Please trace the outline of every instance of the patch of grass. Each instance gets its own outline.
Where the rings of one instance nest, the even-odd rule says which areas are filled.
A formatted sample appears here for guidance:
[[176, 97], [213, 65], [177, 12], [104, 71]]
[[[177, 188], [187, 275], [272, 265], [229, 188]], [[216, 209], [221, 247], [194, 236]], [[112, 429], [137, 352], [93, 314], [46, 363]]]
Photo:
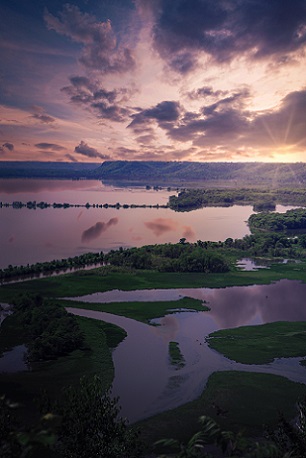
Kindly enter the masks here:
[[306, 281], [306, 263], [302, 262], [298, 264], [272, 264], [270, 269], [262, 269], [258, 271], [241, 271], [233, 267], [231, 271], [222, 274], [184, 273], [162, 272], [141, 270], [125, 272], [101, 271], [101, 269], [93, 269], [89, 271], [81, 271], [70, 274], [6, 285], [0, 286], [0, 299], [4, 302], [10, 302], [16, 295], [26, 293], [40, 294], [46, 297], [71, 297], [117, 289], [119, 284], [121, 290], [149, 289], [159, 288], [215, 287], [238, 286], [257, 284], [267, 284], [282, 279]]
[[244, 431], [246, 435], [257, 437], [262, 434], [266, 427], [275, 427], [279, 419], [279, 413], [283, 412], [286, 418], [291, 419], [296, 413], [295, 406], [297, 401], [303, 399], [306, 394], [306, 388], [304, 384], [292, 382], [283, 377], [270, 374], [230, 371], [213, 373], [209, 378], [206, 388], [198, 399], [177, 408], [142, 421], [137, 424], [141, 429], [143, 438], [149, 445], [160, 439], [167, 438], [173, 438], [183, 442], [188, 441], [193, 434], [200, 430], [200, 425], [198, 420], [201, 415], [208, 415], [217, 421], [223, 429], [234, 431]]
[[149, 324], [151, 319], [162, 317], [168, 314], [174, 313], [179, 309], [187, 309], [190, 311], [206, 311], [210, 309], [203, 304], [201, 300], [190, 298], [183, 298], [176, 301], [141, 302], [133, 302], [93, 303], [65, 300], [56, 301], [66, 307], [73, 307], [98, 311], [101, 311], [123, 316], [137, 320]]
[[271, 362], [276, 358], [306, 356], [306, 322], [276, 322], [262, 325], [252, 326], [247, 326], [231, 329], [226, 329], [217, 331], [209, 335], [208, 340], [209, 346], [235, 361], [247, 364], [262, 364]]
[[183, 368], [185, 365], [185, 361], [184, 357], [181, 352], [179, 346], [180, 345], [176, 342], [171, 341], [170, 343], [169, 341], [169, 349], [170, 363], [177, 369]]

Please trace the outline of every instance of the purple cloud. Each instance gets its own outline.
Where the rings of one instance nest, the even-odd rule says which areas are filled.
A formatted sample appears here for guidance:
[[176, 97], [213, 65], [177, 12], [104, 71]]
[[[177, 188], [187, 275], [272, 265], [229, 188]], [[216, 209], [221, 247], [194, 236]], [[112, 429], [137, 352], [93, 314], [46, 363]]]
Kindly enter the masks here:
[[119, 222], [118, 218], [112, 218], [106, 223], [102, 222], [98, 222], [94, 225], [92, 226], [88, 229], [83, 232], [81, 238], [82, 242], [89, 242], [97, 238], [108, 229], [113, 225], [115, 225]]
[[79, 145], [75, 147], [74, 151], [82, 155], [92, 158], [109, 159], [109, 156], [105, 155], [101, 154], [103, 153], [98, 152], [98, 150], [94, 148], [89, 146], [88, 144], [83, 141], [81, 141]]
[[82, 13], [78, 7], [70, 4], [65, 4], [62, 11], [56, 17], [46, 10], [44, 16], [45, 21], [49, 30], [54, 30], [58, 33], [68, 37], [72, 40], [83, 45], [82, 54], [79, 60], [85, 67], [98, 70], [102, 73], [121, 73], [131, 71], [135, 66], [135, 61], [131, 50], [120, 43], [117, 40], [110, 21], [103, 22], [99, 22], [96, 17], [88, 13]]

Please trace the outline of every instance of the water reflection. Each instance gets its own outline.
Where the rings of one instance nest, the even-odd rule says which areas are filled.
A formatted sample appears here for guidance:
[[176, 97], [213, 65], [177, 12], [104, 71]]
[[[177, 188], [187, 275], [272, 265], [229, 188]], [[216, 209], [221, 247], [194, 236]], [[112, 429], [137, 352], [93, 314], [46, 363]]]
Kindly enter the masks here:
[[19, 345], [4, 353], [2, 357], [0, 357], [0, 373], [2, 372], [13, 373], [28, 370], [28, 367], [25, 360], [26, 346], [24, 345]]
[[156, 218], [155, 220], [149, 221], [144, 222], [144, 224], [147, 228], [153, 232], [156, 237], [158, 237], [163, 234], [170, 231], [176, 231], [178, 225], [179, 224], [172, 219], [160, 218]]
[[77, 297], [72, 300], [95, 303], [128, 302], [136, 301], [143, 302], [166, 301], [176, 301], [183, 297], [191, 297], [208, 303], [210, 310], [207, 314], [212, 318], [218, 328], [236, 327], [248, 324], [258, 324], [277, 321], [306, 321], [306, 284], [298, 281], [284, 279], [269, 285], [257, 285], [220, 288], [195, 288], [165, 289], [126, 291], [115, 290]]
[[81, 238], [82, 242], [88, 242], [93, 240], [97, 238], [110, 227], [117, 224], [119, 220], [118, 218], [112, 218], [107, 222], [102, 222], [100, 221], [83, 232]]
[[[115, 368], [115, 376], [112, 389], [114, 396], [119, 396], [122, 409], [121, 414], [133, 422], [166, 410], [171, 409], [197, 398], [202, 392], [210, 375], [216, 371], [235, 370], [257, 372], [266, 372], [286, 376], [291, 380], [305, 383], [305, 368], [299, 364], [300, 358], [279, 359], [270, 364], [258, 365], [247, 365], [234, 362], [208, 347], [205, 337], [220, 327], [211, 312], [189, 312], [177, 313], [152, 321], [160, 326], [150, 326], [127, 318], [106, 313], [72, 308], [66, 310], [75, 314], [103, 320], [120, 326], [126, 330], [128, 335], [113, 352], [113, 357]], [[174, 372], [169, 360], [168, 350], [170, 341], [177, 341], [186, 365]]]

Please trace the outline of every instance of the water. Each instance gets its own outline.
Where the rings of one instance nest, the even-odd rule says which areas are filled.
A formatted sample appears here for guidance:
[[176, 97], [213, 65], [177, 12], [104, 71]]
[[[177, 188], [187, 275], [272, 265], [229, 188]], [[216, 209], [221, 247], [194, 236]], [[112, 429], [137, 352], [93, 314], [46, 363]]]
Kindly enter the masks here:
[[[192, 242], [199, 240], [222, 241], [229, 237], [240, 238], [249, 233], [246, 221], [253, 211], [251, 206], [235, 206], [231, 207], [209, 207], [185, 213], [179, 213], [163, 208], [130, 208], [126, 209], [100, 208], [79, 208], [55, 209], [51, 208], [31, 210], [27, 209], [0, 208], [0, 269], [10, 265], [24, 265], [76, 256], [88, 252], [107, 251], [118, 248], [160, 243], [176, 243], [183, 237]], [[103, 185], [100, 181], [90, 180], [73, 181], [69, 180], [20, 180], [14, 179], [10, 180], [0, 179], [0, 201], [5, 203], [34, 201], [51, 203], [89, 204], [127, 204], [166, 205], [169, 197], [175, 191], [158, 190], [146, 190], [142, 188], [118, 188]], [[285, 211], [288, 207], [278, 206], [277, 211]]]
[[[115, 290], [72, 299], [88, 302], [144, 301], [177, 300], [182, 297], [192, 297], [207, 302], [210, 308], [209, 312], [179, 312], [151, 321], [160, 326], [151, 326], [123, 317], [101, 312], [69, 308], [69, 312], [106, 321], [123, 327], [129, 335], [119, 345], [113, 353], [115, 372], [113, 387], [113, 394], [119, 396], [123, 415], [133, 422], [165, 410], [171, 409], [197, 398], [202, 392], [210, 375], [215, 371], [234, 370], [257, 372], [265, 372], [285, 376], [291, 380], [306, 383], [306, 369], [299, 364], [300, 358], [280, 358], [269, 364], [257, 365], [240, 364], [230, 360], [207, 346], [206, 337], [215, 330], [246, 325], [253, 325], [277, 321], [306, 321], [306, 309], [305, 304], [306, 284], [296, 281], [282, 280], [274, 284], [214, 289], [210, 288], [194, 288], [159, 290], [129, 291]], [[169, 359], [168, 348], [170, 340], [178, 343], [186, 364], [179, 370], [172, 368]]]

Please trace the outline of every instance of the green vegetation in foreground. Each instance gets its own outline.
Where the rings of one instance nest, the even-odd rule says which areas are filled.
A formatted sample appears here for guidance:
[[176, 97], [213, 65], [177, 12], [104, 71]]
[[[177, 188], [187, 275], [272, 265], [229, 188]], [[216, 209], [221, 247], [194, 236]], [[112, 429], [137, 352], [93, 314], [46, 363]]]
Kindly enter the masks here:
[[175, 367], [177, 370], [183, 368], [185, 365], [185, 361], [184, 357], [181, 352], [179, 346], [180, 345], [176, 342], [171, 341], [170, 343], [169, 341], [169, 351], [170, 361], [171, 365]]
[[137, 426], [141, 428], [144, 439], [150, 444], [162, 438], [172, 438], [177, 439], [181, 442], [185, 442], [200, 429], [198, 420], [200, 416], [207, 415], [216, 420], [222, 428], [233, 431], [243, 431], [247, 434], [255, 436], [261, 435], [266, 427], [275, 427], [279, 421], [279, 412], [284, 412], [286, 418], [290, 419], [294, 416], [296, 402], [303, 399], [306, 394], [306, 388], [304, 384], [292, 382], [283, 377], [270, 374], [241, 372], [236, 371], [214, 372], [208, 379], [207, 386], [199, 398], [180, 407], [139, 422]]
[[61, 300], [57, 302], [66, 307], [74, 307], [84, 309], [106, 312], [127, 317], [146, 323], [150, 323], [150, 320], [162, 317], [168, 314], [174, 313], [181, 309], [187, 309], [190, 311], [208, 311], [209, 309], [207, 306], [203, 305], [203, 301], [196, 299], [186, 297], [176, 301], [141, 302], [97, 303], [92, 303], [69, 300]]
[[[111, 385], [114, 375], [114, 368], [110, 348], [113, 348], [126, 337], [125, 331], [116, 326], [92, 319], [80, 317], [76, 317], [79, 326], [85, 337], [83, 348], [75, 351], [66, 356], [61, 357], [53, 361], [33, 364], [31, 371], [15, 373], [0, 374], [1, 393], [5, 393], [8, 398], [13, 400], [22, 404], [21, 414], [24, 415], [25, 421], [29, 420], [35, 408], [34, 402], [39, 396], [42, 390], [46, 391], [51, 398], [58, 398], [63, 387], [78, 384], [81, 377], [85, 374], [89, 377], [98, 374], [101, 380], [103, 390], [106, 391]], [[9, 330], [14, 336], [18, 336], [18, 325], [15, 329], [17, 333], [14, 333], [14, 323], [10, 322]], [[9, 345], [13, 346], [21, 342], [14, 342], [12, 338]], [[5, 327], [6, 319], [1, 327], [1, 332]]]
[[210, 334], [207, 339], [210, 347], [218, 351], [227, 357], [238, 362], [246, 364], [263, 364], [271, 362], [276, 358], [287, 357], [302, 357], [306, 356], [306, 322], [277, 322], [254, 326], [245, 326], [237, 328], [220, 330]]
[[72, 297], [85, 295], [100, 291], [108, 291], [114, 289], [128, 290], [162, 288], [214, 287], [241, 286], [255, 284], [268, 284], [283, 279], [306, 281], [306, 262], [297, 263], [271, 264], [271, 268], [257, 271], [242, 271], [235, 269], [222, 274], [184, 273], [162, 272], [143, 270], [125, 270], [113, 271], [113, 269], [93, 269], [89, 271], [81, 271], [71, 274], [5, 285], [0, 286], [0, 300], [4, 302], [11, 302], [18, 294], [27, 293], [40, 294], [46, 297]]

